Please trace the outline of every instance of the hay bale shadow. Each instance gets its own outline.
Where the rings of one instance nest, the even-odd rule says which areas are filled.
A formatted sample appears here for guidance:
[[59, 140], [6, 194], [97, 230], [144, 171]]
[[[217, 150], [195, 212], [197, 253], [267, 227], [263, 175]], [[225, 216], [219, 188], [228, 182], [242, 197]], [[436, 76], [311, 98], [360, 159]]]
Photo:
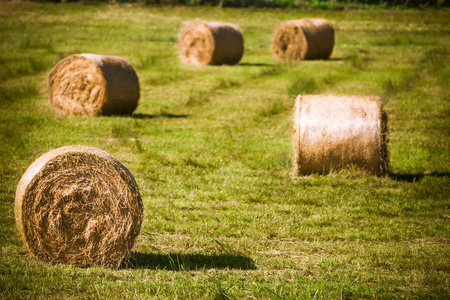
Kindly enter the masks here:
[[397, 181], [414, 182], [422, 180], [423, 178], [427, 176], [434, 177], [450, 177], [450, 173], [448, 172], [441, 172], [433, 171], [435, 172], [424, 174], [425, 173], [411, 174], [398, 174], [390, 172], [389, 171], [388, 177], [392, 179]]
[[267, 67], [271, 67], [275, 64], [265, 63], [250, 63], [246, 62], [244, 63], [240, 63], [237, 65], [242, 66], [252, 66]]
[[132, 114], [131, 117], [135, 119], [149, 119], [162, 117], [165, 118], [171, 118], [175, 119], [182, 118], [186, 118], [190, 116], [187, 114], [175, 114], [164, 112], [161, 113], [157, 114], [148, 114], [142, 113]]
[[256, 269], [255, 262], [251, 259], [242, 255], [224, 254], [209, 255], [197, 254], [184, 254], [180, 253], [162, 254], [157, 254], [137, 252], [133, 252], [130, 259], [126, 262], [122, 264], [122, 268], [139, 269], [162, 269], [176, 271], [184, 271], [208, 269], [234, 269], [247, 270]]

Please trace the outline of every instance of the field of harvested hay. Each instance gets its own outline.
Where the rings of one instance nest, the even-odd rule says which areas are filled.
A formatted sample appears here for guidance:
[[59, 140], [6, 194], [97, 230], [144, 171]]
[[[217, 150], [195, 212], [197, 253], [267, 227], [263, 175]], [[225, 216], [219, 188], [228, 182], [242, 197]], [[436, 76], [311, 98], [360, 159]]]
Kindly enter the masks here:
[[[131, 5], [50, 4], [22, 2], [0, 2], [0, 289], [1, 299], [92, 299], [251, 299], [448, 298], [450, 291], [450, 90], [450, 34], [448, 9], [387, 9], [375, 6], [362, 9], [241, 9], [206, 7], [154, 7]], [[73, 266], [47, 256], [36, 258], [27, 248], [16, 225], [15, 212], [16, 189], [27, 168], [44, 153], [64, 146], [80, 144], [99, 148], [117, 159], [134, 176], [143, 204], [142, 224], [130, 257], [118, 268]], [[295, 175], [293, 138], [296, 95], [367, 96], [377, 105], [365, 112], [376, 115], [371, 119], [361, 116], [361, 130], [387, 143], [388, 168], [377, 158], [374, 171], [363, 163], [341, 168], [337, 166], [330, 172]], [[63, 113], [49, 101], [48, 77], [53, 67], [64, 58], [83, 53], [120, 57], [134, 69], [140, 83], [132, 88], [120, 78], [100, 77], [102, 93], [119, 94], [114, 88], [121, 85], [125, 95], [140, 93], [136, 110], [126, 106], [124, 114], [112, 113], [106, 109], [90, 113]], [[244, 40], [244, 54], [236, 65], [188, 64], [180, 62], [178, 40], [183, 29], [196, 19], [230, 23], [239, 28]], [[334, 27], [334, 46], [330, 58], [326, 60], [279, 61], [272, 52], [272, 35], [277, 27], [288, 21], [302, 18], [324, 18]], [[61, 212], [66, 208], [68, 195], [76, 200], [89, 192], [75, 194], [40, 186], [39, 192], [55, 200], [61, 194]], [[339, 123], [341, 114], [325, 105], [320, 116]], [[321, 148], [321, 137], [333, 131], [326, 127], [320, 129], [310, 144]], [[354, 143], [342, 138], [335, 149], [360, 149]], [[72, 80], [57, 79], [64, 83], [58, 95], [70, 90]], [[314, 125], [314, 118], [302, 111], [302, 124]], [[381, 138], [379, 126], [387, 122], [388, 140]], [[28, 209], [28, 215], [36, 214], [43, 204]], [[326, 149], [321, 160], [336, 159], [341, 153], [328, 157]], [[317, 172], [318, 155], [310, 155]], [[388, 121], [380, 117], [381, 102]], [[354, 130], [346, 123], [344, 135]], [[105, 66], [98, 61], [88, 66]], [[346, 105], [333, 102], [340, 109]]]

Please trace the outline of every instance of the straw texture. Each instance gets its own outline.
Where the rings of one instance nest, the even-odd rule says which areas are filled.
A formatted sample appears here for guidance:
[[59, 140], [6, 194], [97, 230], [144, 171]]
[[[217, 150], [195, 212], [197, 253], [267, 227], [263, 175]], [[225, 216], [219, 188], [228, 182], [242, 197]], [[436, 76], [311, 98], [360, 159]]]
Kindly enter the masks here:
[[56, 149], [46, 153], [36, 160], [26, 171], [18, 184], [15, 201], [15, 218], [20, 235], [30, 251], [38, 258], [49, 262], [70, 264], [83, 267], [95, 265], [109, 267], [118, 267], [129, 255], [139, 233], [143, 217], [143, 206], [138, 187], [132, 175], [124, 166], [108, 153], [94, 147], [79, 145], [74, 145]]
[[303, 19], [290, 21], [284, 23], [277, 28], [274, 33], [272, 43], [272, 51], [276, 58], [283, 60], [290, 60], [327, 59], [331, 55], [334, 45], [334, 29], [330, 23], [327, 20], [319, 18], [311, 18], [307, 19]]
[[238, 63], [243, 56], [244, 48], [244, 39], [238, 27], [234, 24], [219, 22], [210, 22], [196, 21], [187, 25], [182, 31], [179, 40], [179, 52], [180, 58], [183, 63], [195, 65], [219, 65], [224, 64], [233, 65]]
[[293, 141], [294, 151], [293, 168], [295, 174], [324, 173], [347, 166], [353, 166], [375, 174], [382, 174], [386, 172], [388, 167], [387, 136], [387, 116], [382, 108], [382, 103], [379, 97], [361, 96], [300, 96], [296, 98], [293, 121], [294, 119]]
[[67, 57], [56, 64], [52, 69], [48, 77], [48, 96], [52, 105], [56, 110], [64, 115], [81, 116], [111, 115], [118, 114], [131, 114], [137, 106], [140, 95], [139, 80], [133, 68], [127, 61], [120, 57], [116, 56], [109, 56], [93, 54], [79, 54]]

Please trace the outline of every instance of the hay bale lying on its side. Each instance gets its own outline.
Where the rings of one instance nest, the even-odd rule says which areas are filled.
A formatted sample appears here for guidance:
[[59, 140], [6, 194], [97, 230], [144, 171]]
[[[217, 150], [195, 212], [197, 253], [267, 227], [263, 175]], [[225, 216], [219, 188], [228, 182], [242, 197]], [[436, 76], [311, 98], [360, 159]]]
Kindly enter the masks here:
[[215, 65], [228, 64], [230, 65], [237, 64], [243, 56], [244, 48], [244, 39], [239, 29], [236, 25], [228, 23], [195, 21], [187, 25], [182, 31], [179, 40], [179, 52], [180, 58], [183, 63], [197, 65]]
[[83, 267], [93, 265], [111, 267], [118, 267], [129, 255], [139, 233], [143, 217], [143, 206], [138, 187], [132, 175], [122, 164], [109, 154], [94, 147], [76, 145], [59, 148], [46, 153], [37, 159], [25, 172], [18, 185], [15, 200], [15, 214], [17, 226], [22, 238], [31, 252], [38, 258], [55, 263], [65, 263]]
[[120, 57], [91, 54], [80, 54], [70, 56], [57, 63], [52, 69], [48, 77], [48, 96], [53, 107], [64, 115], [81, 116], [109, 115], [120, 114], [131, 114], [137, 106], [140, 94], [139, 81], [137, 75], [132, 67], [127, 61]]
[[302, 173], [325, 172], [345, 166], [352, 165], [376, 174], [384, 174], [387, 170], [388, 159], [387, 144], [387, 116], [382, 108], [382, 103], [379, 97], [361, 96], [301, 96], [297, 97], [294, 109], [294, 123], [293, 140], [294, 152], [293, 167], [296, 174]]
[[326, 59], [330, 56], [334, 46], [334, 29], [330, 23], [327, 20], [319, 18], [310, 18], [308, 19], [304, 19], [289, 21], [279, 26], [275, 31], [273, 36], [272, 47], [273, 54], [279, 59], [291, 60], [314, 59]]

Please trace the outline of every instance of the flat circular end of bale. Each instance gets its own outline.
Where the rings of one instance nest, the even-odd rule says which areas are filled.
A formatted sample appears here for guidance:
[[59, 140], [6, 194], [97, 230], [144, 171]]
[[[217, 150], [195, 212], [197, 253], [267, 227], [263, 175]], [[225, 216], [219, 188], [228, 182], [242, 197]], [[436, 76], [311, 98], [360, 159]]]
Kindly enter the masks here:
[[88, 116], [122, 114], [131, 114], [137, 106], [140, 95], [139, 80], [133, 68], [127, 61], [120, 57], [92, 54], [77, 54], [65, 58], [57, 63], [52, 69], [48, 77], [48, 96], [51, 104], [55, 110], [64, 115], [77, 116]]
[[233, 65], [238, 63], [243, 56], [244, 48], [244, 41], [243, 36], [238, 27], [233, 24], [221, 22], [210, 22], [196, 21], [187, 25], [181, 32], [178, 45], [180, 58], [183, 63], [195, 65], [220, 65], [224, 64]]
[[272, 52], [277, 59], [284, 60], [322, 59], [326, 59], [331, 55], [334, 45], [334, 28], [327, 20], [320, 18], [305, 18], [307, 19], [294, 20], [283, 23], [274, 31], [272, 42]]
[[140, 230], [143, 218], [143, 205], [137, 184], [131, 173], [116, 159], [104, 151], [90, 146], [74, 145], [60, 148], [47, 152], [31, 164], [22, 177], [17, 188], [15, 200], [15, 215], [17, 227], [23, 240], [32, 254], [40, 259], [54, 263], [70, 264], [81, 267], [92, 266], [117, 267], [128, 257]]
[[187, 25], [182, 31], [180, 36], [178, 45], [180, 58], [183, 63], [194, 65], [206, 65], [210, 63], [212, 59], [215, 46], [214, 36], [212, 32], [205, 22], [196, 21]]
[[289, 21], [279, 26], [275, 31], [273, 35], [272, 44], [272, 51], [274, 55], [277, 59], [284, 60], [299, 60], [304, 59], [307, 48], [307, 42], [300, 23], [297, 21]]

